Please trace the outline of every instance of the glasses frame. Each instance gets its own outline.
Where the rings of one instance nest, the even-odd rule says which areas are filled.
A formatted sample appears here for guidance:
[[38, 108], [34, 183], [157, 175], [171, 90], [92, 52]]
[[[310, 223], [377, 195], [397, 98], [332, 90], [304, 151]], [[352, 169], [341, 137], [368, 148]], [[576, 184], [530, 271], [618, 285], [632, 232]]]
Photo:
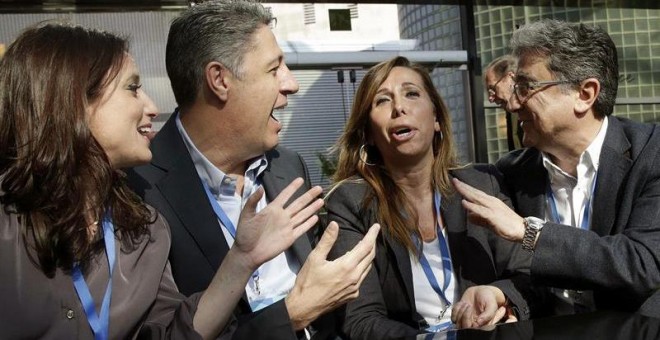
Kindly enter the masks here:
[[487, 86], [487, 93], [489, 96], [495, 96], [496, 94], [496, 88], [499, 83], [508, 76], [510, 76], [511, 75], [507, 72], [496, 81], [493, 85], [489, 86]]
[[[520, 82], [516, 81], [513, 86], [514, 92], [517, 98], [520, 102], [524, 102], [536, 93], [544, 89], [538, 89], [542, 87], [546, 88], [553, 85], [569, 84], [573, 82], [566, 80], [554, 80], [552, 81], [522, 81]], [[520, 92], [520, 84], [526, 84], [527, 89], [528, 88], [526, 96], [522, 96], [519, 92]]]

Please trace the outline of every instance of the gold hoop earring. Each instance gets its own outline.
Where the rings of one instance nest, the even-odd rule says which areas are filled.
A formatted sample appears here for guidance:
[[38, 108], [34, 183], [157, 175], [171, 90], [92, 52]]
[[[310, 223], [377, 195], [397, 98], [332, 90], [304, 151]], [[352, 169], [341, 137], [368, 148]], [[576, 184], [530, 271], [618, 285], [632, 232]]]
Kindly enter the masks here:
[[[368, 153], [365, 149], [366, 145], [366, 143], [361, 145], [358, 156], [359, 156], [359, 160], [368, 166], [374, 166], [377, 164], [373, 163], [369, 163], [368, 160]], [[364, 160], [363, 158], [363, 154], [365, 155]]]

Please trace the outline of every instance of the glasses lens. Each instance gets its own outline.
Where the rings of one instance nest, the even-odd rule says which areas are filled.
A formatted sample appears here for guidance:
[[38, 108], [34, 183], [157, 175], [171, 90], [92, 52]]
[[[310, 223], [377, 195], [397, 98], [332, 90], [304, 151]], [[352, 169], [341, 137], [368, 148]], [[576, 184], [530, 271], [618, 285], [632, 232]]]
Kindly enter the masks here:
[[520, 99], [526, 98], [529, 92], [529, 84], [526, 82], [522, 82], [524, 83], [518, 83], [514, 86], [516, 93]]

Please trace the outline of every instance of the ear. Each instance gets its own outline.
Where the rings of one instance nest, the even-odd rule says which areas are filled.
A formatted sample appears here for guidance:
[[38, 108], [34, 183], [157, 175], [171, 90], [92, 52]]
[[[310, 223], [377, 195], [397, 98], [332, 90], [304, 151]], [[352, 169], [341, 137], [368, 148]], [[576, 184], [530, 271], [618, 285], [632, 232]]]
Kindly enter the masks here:
[[205, 73], [204, 73], [207, 86], [208, 92], [215, 94], [218, 99], [222, 101], [227, 101], [228, 93], [229, 88], [227, 78], [231, 74], [228, 69], [218, 62], [212, 61], [207, 64], [205, 68]]
[[439, 123], [436, 117], [436, 120], [434, 122], [434, 131], [436, 132], [440, 132], [441, 130], [440, 124]]
[[599, 94], [600, 90], [600, 84], [598, 80], [594, 78], [589, 78], [582, 81], [578, 90], [578, 96], [575, 105], [575, 110], [577, 113], [584, 114], [592, 108], [595, 101]]

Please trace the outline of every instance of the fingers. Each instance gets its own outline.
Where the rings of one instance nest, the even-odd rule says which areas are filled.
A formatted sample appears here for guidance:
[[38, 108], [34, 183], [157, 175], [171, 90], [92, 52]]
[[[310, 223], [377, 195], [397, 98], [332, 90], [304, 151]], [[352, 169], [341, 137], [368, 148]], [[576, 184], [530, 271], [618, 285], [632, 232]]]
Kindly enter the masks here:
[[283, 190], [280, 193], [271, 204], [275, 204], [283, 207], [296, 191], [301, 187], [304, 182], [302, 178], [299, 177], [295, 179]]
[[348, 258], [347, 261], [351, 261], [353, 263], [357, 262], [361, 262], [364, 260], [371, 261], [375, 255], [375, 245], [378, 234], [380, 230], [380, 226], [377, 222], [370, 227], [370, 228], [366, 235], [363, 238], [350, 252], [341, 257], [344, 258]]
[[338, 236], [339, 228], [337, 223], [333, 221], [329, 223], [327, 227], [313, 252], [318, 256], [325, 260], [327, 257]]
[[[289, 206], [287, 206], [285, 210], [289, 212], [290, 216], [294, 216], [300, 211], [309, 205], [309, 203], [321, 195], [323, 189], [319, 186], [313, 187], [302, 195], [294, 200]], [[286, 201], [282, 202], [285, 203]]]
[[462, 328], [467, 328], [472, 327], [473, 316], [474, 314], [472, 311], [472, 305], [469, 303], [464, 301], [460, 301], [452, 307], [452, 311], [451, 320], [455, 323], [457, 328], [461, 329]]
[[319, 219], [317, 215], [311, 215], [307, 220], [300, 224], [295, 227], [294, 228], [293, 232], [294, 240], [299, 238], [301, 235], [305, 233], [314, 226], [315, 226], [318, 220]]
[[[489, 319], [491, 320], [484, 320], [489, 322], [485, 323], [487, 325], [493, 325], [500, 321], [506, 314], [506, 307], [502, 306], [498, 308], [494, 314], [493, 318]], [[481, 318], [479, 318], [478, 321], [480, 325], [482, 325]]]

